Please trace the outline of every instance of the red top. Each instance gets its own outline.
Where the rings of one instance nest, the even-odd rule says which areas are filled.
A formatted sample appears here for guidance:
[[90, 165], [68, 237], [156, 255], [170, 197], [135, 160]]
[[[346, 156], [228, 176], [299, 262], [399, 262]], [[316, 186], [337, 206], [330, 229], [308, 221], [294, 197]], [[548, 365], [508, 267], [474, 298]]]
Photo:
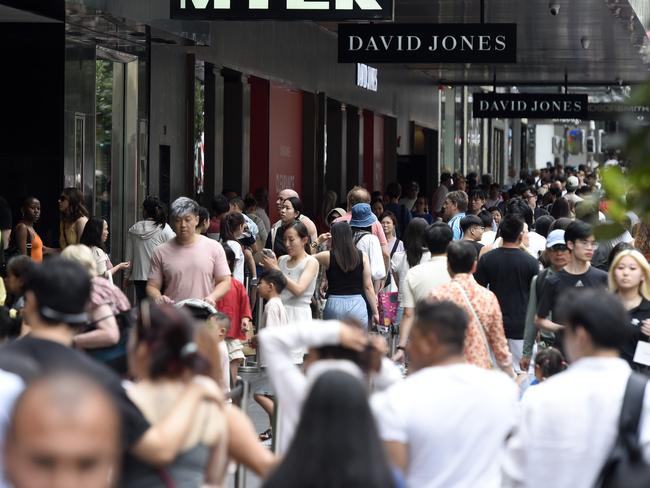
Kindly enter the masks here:
[[231, 320], [231, 326], [226, 337], [233, 339], [245, 340], [246, 336], [241, 327], [241, 322], [242, 318], [247, 318], [252, 319], [252, 315], [250, 305], [249, 298], [243, 284], [231, 276], [231, 287], [227, 294], [217, 302], [216, 306], [217, 310], [227, 315]]

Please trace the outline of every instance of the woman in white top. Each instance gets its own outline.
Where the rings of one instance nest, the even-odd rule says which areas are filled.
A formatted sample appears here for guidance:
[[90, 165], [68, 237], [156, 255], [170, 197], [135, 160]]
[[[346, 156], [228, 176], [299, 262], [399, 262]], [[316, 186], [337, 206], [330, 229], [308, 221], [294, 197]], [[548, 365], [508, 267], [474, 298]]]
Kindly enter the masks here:
[[118, 272], [129, 267], [129, 262], [123, 262], [113, 266], [108, 255], [105, 250], [105, 245], [109, 236], [108, 224], [105, 220], [99, 217], [93, 217], [88, 220], [80, 237], [80, 244], [88, 246], [91, 250], [95, 259], [97, 267], [97, 275], [109, 279]]
[[229, 212], [223, 219], [221, 225], [220, 238], [223, 244], [229, 246], [235, 255], [235, 262], [233, 272], [233, 277], [244, 284], [244, 255], [242, 247], [238, 241], [244, 232], [245, 224], [245, 220], [242, 214], [237, 212]]
[[[403, 284], [409, 269], [422, 263], [430, 260], [430, 251], [425, 247], [424, 237], [426, 229], [428, 225], [425, 219], [419, 218], [414, 218], [407, 226], [404, 235], [405, 250], [396, 252], [391, 259], [391, 271], [398, 288], [398, 299], [401, 305]], [[398, 311], [397, 324], [400, 321], [402, 308], [400, 304]]]
[[[284, 233], [284, 245], [288, 254], [279, 258], [279, 260], [272, 256], [264, 254], [262, 264], [266, 269], [278, 269], [284, 274], [287, 280], [287, 285], [280, 296], [285, 308], [288, 322], [312, 321], [311, 302], [316, 286], [316, 279], [319, 268], [319, 262], [306, 251], [309, 241], [309, 235], [306, 227], [301, 221], [296, 221], [286, 227]], [[296, 362], [302, 362], [302, 358], [295, 357]]]
[[397, 218], [392, 212], [386, 211], [381, 214], [380, 221], [383, 230], [387, 240], [387, 249], [389, 250], [391, 259], [395, 252], [404, 251], [404, 245], [402, 241], [396, 237], [395, 231], [397, 224]]
[[156, 197], [148, 196], [143, 203], [143, 220], [136, 222], [128, 231], [125, 254], [125, 260], [131, 263], [130, 268], [126, 271], [125, 282], [130, 281], [134, 286], [138, 302], [146, 298], [146, 284], [151, 270], [151, 259], [154, 249], [159, 245], [175, 237], [175, 234], [167, 222], [167, 206]]

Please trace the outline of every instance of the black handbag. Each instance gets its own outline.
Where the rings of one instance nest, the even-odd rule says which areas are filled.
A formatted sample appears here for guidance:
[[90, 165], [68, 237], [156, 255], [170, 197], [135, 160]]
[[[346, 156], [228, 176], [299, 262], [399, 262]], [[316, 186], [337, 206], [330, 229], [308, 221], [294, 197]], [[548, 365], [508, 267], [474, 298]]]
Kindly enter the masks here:
[[650, 487], [650, 466], [645, 462], [639, 440], [639, 425], [642, 412], [646, 386], [648, 381], [647, 377], [633, 372], [627, 382], [620, 414], [618, 434], [616, 441], [606, 460], [595, 485], [598, 488], [645, 488]]

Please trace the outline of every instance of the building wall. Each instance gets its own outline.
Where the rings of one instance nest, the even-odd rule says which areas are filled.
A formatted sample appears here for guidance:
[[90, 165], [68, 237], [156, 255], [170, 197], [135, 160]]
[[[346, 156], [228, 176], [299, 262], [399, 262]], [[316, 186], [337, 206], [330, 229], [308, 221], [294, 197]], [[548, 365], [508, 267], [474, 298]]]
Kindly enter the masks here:
[[356, 69], [355, 64], [337, 64], [337, 35], [312, 22], [211, 22], [211, 47], [196, 48], [197, 58], [247, 73], [273, 80], [313, 93], [325, 92], [329, 97], [343, 102], [397, 118], [397, 134], [403, 142], [398, 149], [399, 154], [411, 153], [410, 145], [409, 122], [414, 121], [423, 126], [436, 129], [438, 124], [437, 103], [438, 90], [432, 79], [399, 66], [382, 65], [379, 69], [377, 93], [357, 87], [355, 83]]
[[185, 51], [176, 47], [152, 44], [151, 51], [151, 84], [149, 141], [150, 185], [149, 189], [151, 194], [159, 194], [158, 180], [160, 145], [170, 145], [171, 161], [171, 185], [170, 192], [171, 200], [185, 193], [188, 184], [187, 177], [188, 154], [187, 139], [187, 111], [189, 107], [187, 96], [187, 82], [186, 75], [187, 55]]

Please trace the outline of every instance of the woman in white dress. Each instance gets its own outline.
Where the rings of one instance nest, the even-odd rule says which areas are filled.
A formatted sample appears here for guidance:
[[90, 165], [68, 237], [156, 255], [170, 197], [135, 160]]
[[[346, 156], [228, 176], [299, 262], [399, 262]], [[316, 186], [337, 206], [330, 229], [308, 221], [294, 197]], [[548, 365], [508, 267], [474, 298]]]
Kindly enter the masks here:
[[[287, 250], [288, 254], [277, 259], [273, 256], [264, 254], [262, 264], [267, 269], [278, 269], [284, 274], [287, 280], [287, 285], [280, 295], [286, 311], [288, 322], [312, 321], [311, 301], [316, 285], [316, 279], [319, 268], [318, 261], [308, 253], [309, 235], [306, 226], [298, 220], [287, 226], [284, 233], [284, 244]], [[302, 362], [302, 357], [296, 357], [297, 362]]]

